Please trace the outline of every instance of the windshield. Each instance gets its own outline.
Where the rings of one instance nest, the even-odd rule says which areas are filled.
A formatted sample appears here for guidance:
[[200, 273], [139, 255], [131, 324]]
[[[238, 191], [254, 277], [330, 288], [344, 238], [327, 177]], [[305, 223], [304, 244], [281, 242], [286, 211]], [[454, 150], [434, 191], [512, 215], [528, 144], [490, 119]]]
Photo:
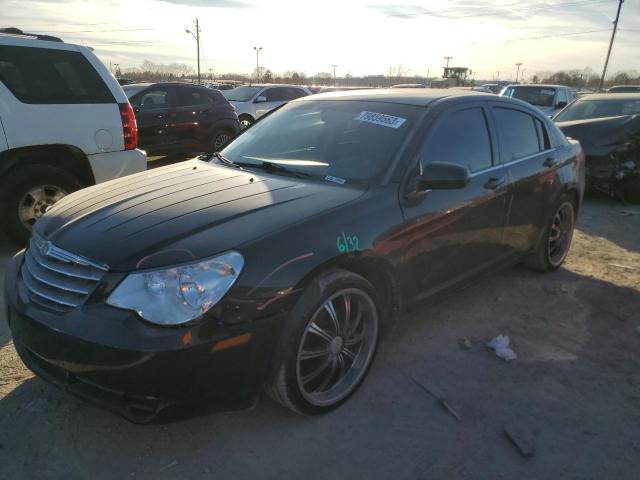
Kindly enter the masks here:
[[503, 96], [519, 99], [536, 106], [543, 107], [552, 107], [556, 90], [554, 88], [527, 86], [512, 86], [505, 89]]
[[246, 102], [250, 100], [260, 91], [262, 87], [241, 86], [231, 90], [226, 90], [221, 93], [230, 101]]
[[149, 86], [147, 85], [127, 85], [122, 87], [126, 95], [129, 99]]
[[221, 152], [223, 156], [236, 163], [260, 166], [267, 162], [279, 165], [291, 171], [339, 183], [351, 183], [368, 184], [388, 169], [394, 157], [423, 109], [419, 107], [386, 103], [350, 101], [303, 101], [288, 104], [248, 129]]
[[620, 99], [612, 100], [608, 99], [594, 100], [587, 99], [579, 100], [570, 105], [554, 117], [554, 121], [560, 122], [580, 120], [628, 115], [640, 114], [640, 98], [632, 100], [624, 100]]

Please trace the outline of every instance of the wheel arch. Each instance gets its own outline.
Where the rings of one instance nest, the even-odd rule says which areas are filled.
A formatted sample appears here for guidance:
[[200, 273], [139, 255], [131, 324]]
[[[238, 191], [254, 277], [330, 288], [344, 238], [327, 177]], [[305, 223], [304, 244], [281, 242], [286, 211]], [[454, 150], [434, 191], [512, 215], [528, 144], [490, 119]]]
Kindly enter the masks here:
[[89, 186], [95, 184], [95, 179], [88, 159], [84, 152], [78, 148], [70, 145], [60, 144], [53, 144], [51, 145], [41, 145], [16, 148], [4, 151], [0, 153], [0, 177], [5, 181], [10, 177], [11, 172], [26, 165], [31, 165], [44, 164], [64, 170], [74, 175], [85, 186]]

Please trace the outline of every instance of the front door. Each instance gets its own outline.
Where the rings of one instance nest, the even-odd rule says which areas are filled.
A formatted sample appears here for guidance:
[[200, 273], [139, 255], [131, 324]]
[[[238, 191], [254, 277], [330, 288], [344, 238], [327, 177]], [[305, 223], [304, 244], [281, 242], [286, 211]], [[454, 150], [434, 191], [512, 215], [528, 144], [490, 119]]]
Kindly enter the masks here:
[[487, 106], [476, 101], [439, 114], [417, 156], [422, 166], [434, 161], [460, 164], [468, 168], [471, 176], [470, 182], [465, 188], [427, 191], [421, 199], [403, 200], [403, 211], [406, 223], [407, 253], [418, 297], [426, 296], [461, 280], [466, 277], [499, 260], [504, 256], [503, 234], [506, 221], [506, 205], [510, 190], [506, 174], [496, 154], [496, 141], [489, 127]]
[[266, 101], [256, 103], [256, 119], [285, 103], [289, 100], [287, 93], [289, 89], [285, 87], [273, 87], [265, 90], [259, 95], [265, 97]]

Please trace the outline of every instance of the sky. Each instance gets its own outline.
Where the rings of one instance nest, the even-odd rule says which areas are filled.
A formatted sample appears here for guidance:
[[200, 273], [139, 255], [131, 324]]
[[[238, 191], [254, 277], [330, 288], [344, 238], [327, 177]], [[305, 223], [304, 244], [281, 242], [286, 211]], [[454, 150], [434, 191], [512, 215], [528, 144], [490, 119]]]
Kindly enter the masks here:
[[[121, 69], [140, 66], [145, 59], [157, 63], [178, 62], [196, 66], [196, 41], [184, 30], [193, 28], [193, 19], [198, 16], [201, 28], [202, 73], [250, 73], [255, 67], [256, 58], [253, 46], [261, 46], [260, 66], [279, 72], [290, 70], [302, 71], [311, 76], [319, 72], [332, 72], [335, 63], [337, 76], [352, 75], [385, 74], [389, 68], [401, 65], [408, 75], [440, 75], [445, 56], [451, 56], [450, 66], [470, 67], [479, 79], [512, 79], [519, 61], [529, 79], [534, 73], [590, 67], [597, 73], [602, 69], [618, 4], [618, 0], [433, 0], [428, 2], [384, 0], [164, 0], [0, 0], [2, 23], [25, 31], [58, 35], [67, 42], [91, 46], [106, 65], [119, 64]], [[623, 3], [618, 32], [609, 65], [609, 73], [640, 69], [640, 0], [627, 0]]]

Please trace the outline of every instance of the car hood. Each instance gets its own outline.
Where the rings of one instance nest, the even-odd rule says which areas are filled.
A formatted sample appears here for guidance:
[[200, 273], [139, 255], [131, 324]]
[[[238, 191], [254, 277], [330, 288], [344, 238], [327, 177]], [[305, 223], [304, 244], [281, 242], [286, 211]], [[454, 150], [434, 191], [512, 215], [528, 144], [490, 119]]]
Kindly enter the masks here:
[[640, 134], [640, 115], [627, 115], [620, 116], [561, 122], [556, 122], [556, 124], [563, 132], [567, 136], [579, 140], [587, 156], [592, 155], [605, 155], [610, 151], [615, 150], [631, 136]]
[[344, 204], [363, 194], [363, 189], [258, 172], [215, 165], [196, 159], [140, 173], [94, 186], [68, 195], [47, 212], [34, 226], [34, 230], [58, 247], [109, 266], [111, 270], [120, 271], [169, 265], [206, 257], [231, 249], [241, 249], [242, 244], [276, 231], [309, 217]]
[[549, 107], [541, 106], [534, 105], [534, 107], [541, 111], [545, 116], [550, 116], [554, 114], [555, 110], [553, 107]]

